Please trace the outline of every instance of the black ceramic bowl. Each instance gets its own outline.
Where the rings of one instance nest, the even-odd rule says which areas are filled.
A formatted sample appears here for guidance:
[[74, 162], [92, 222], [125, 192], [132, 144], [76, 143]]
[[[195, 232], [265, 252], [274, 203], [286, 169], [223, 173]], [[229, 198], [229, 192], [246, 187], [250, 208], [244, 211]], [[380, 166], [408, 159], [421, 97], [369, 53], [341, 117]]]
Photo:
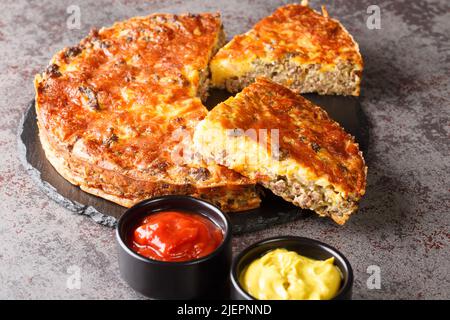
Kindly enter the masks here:
[[279, 248], [284, 248], [288, 250], [294, 251], [302, 255], [313, 259], [324, 260], [333, 257], [335, 258], [334, 264], [340, 269], [343, 276], [340, 290], [332, 300], [350, 300], [352, 295], [353, 279], [353, 272], [350, 264], [346, 258], [338, 251], [332, 247], [319, 241], [307, 238], [291, 236], [282, 236], [263, 240], [252, 245], [243, 250], [236, 258], [233, 262], [230, 273], [231, 283], [231, 298], [238, 300], [256, 300], [240, 286], [239, 277], [244, 268], [257, 259], [269, 251]]
[[[116, 230], [116, 237], [118, 244], [118, 251], [119, 265], [121, 276], [132, 288], [150, 298], [161, 299], [223, 298], [228, 291], [228, 276], [232, 259], [231, 236], [231, 226], [226, 215], [216, 207], [202, 200], [186, 196], [165, 196], [142, 201], [126, 211], [119, 219]], [[144, 217], [152, 213], [167, 210], [179, 210], [202, 214], [223, 230], [224, 238], [220, 246], [210, 254], [199, 259], [182, 262], [169, 262], [153, 260], [140, 255], [133, 251], [128, 244], [130, 234], [137, 223], [141, 221]]]

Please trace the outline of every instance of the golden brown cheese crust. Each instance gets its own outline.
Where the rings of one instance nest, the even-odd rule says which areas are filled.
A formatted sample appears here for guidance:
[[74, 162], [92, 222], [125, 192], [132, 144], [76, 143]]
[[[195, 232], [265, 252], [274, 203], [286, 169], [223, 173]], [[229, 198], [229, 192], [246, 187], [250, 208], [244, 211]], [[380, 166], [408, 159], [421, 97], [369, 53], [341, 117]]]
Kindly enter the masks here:
[[[338, 123], [329, 118], [326, 112], [306, 99], [286, 88], [265, 79], [260, 78], [253, 84], [246, 88], [235, 99], [230, 99], [230, 103], [224, 102], [211, 111], [206, 118], [209, 123], [220, 124], [221, 128], [231, 130], [238, 128], [243, 130], [254, 129], [279, 130], [279, 141], [280, 157], [284, 155], [294, 160], [316, 178], [325, 177], [338, 190], [350, 198], [359, 199], [365, 192], [367, 170], [362, 155], [354, 138], [343, 130]], [[265, 142], [269, 155], [272, 149], [269, 137]], [[259, 177], [262, 181], [266, 177]]]
[[[70, 181], [82, 186], [89, 192], [116, 199], [115, 202], [128, 206], [146, 197], [174, 193], [189, 194], [219, 201], [225, 199], [224, 193], [234, 194], [234, 188], [248, 198], [238, 203], [216, 203], [229, 211], [248, 209], [259, 205], [259, 200], [252, 182], [232, 171], [214, 164], [206, 166], [189, 147], [193, 128], [208, 113], [199, 98], [204, 75], [207, 71], [210, 58], [219, 45], [222, 28], [219, 14], [178, 15], [164, 14], [155, 14], [147, 17], [138, 17], [116, 23], [111, 27], [93, 31], [77, 46], [65, 49], [55, 55], [46, 71], [36, 77], [36, 107], [41, 139], [49, 159], [58, 171]], [[65, 160], [60, 164], [56, 164], [56, 157], [61, 157]]]
[[357, 64], [362, 66], [362, 60], [359, 52], [355, 50], [355, 43], [351, 37], [336, 20], [321, 15], [309, 7], [298, 4], [291, 4], [279, 8], [271, 15], [258, 22], [248, 33], [234, 37], [232, 42], [224, 50], [220, 50], [214, 59], [228, 58], [237, 59], [242, 59], [244, 55], [266, 56], [274, 61], [288, 53], [294, 53], [304, 63], [334, 64], [337, 59], [350, 60]]

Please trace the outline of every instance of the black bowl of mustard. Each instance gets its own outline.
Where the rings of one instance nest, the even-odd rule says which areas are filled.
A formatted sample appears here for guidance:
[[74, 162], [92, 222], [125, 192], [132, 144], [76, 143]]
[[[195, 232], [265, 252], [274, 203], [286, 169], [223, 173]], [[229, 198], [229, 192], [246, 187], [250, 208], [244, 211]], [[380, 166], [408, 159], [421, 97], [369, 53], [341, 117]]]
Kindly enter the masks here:
[[[135, 290], [152, 299], [199, 299], [226, 298], [229, 292], [229, 284], [228, 277], [232, 258], [231, 235], [231, 226], [227, 217], [221, 210], [209, 203], [196, 198], [185, 196], [163, 196], [142, 201], [126, 211], [119, 219], [116, 230], [116, 238], [118, 245], [118, 252], [119, 266], [121, 277]], [[194, 228], [204, 220], [208, 220], [220, 230], [222, 234], [221, 240], [217, 247], [204, 252], [204, 256], [189, 256], [184, 260], [180, 259], [180, 254], [198, 252], [197, 244], [194, 251], [186, 250], [186, 239], [198, 239], [198, 234], [203, 235], [208, 231], [202, 229], [197, 232]], [[161, 229], [160, 239], [149, 243], [153, 246], [155, 242], [158, 248], [162, 248], [160, 252], [150, 247], [150, 251], [136, 249], [145, 248], [140, 241], [152, 233], [155, 229]], [[186, 213], [186, 218], [175, 230], [173, 225], [163, 225], [171, 222], [171, 218], [163, 215], [169, 213]], [[165, 239], [170, 239], [170, 248], [181, 247], [180, 252], [175, 252], [172, 256], [163, 254], [169, 245], [159, 244]], [[172, 235], [178, 232], [182, 232], [179, 241], [174, 244]], [[161, 219], [156, 224], [152, 219], [156, 217]], [[180, 217], [174, 214], [174, 218]]]
[[344, 255], [334, 248], [326, 244], [316, 240], [308, 238], [292, 236], [284, 236], [266, 239], [251, 245], [242, 251], [233, 261], [230, 273], [231, 287], [231, 298], [238, 300], [258, 300], [247, 292], [241, 282], [243, 274], [252, 262], [277, 249], [284, 249], [295, 252], [302, 256], [316, 260], [326, 260], [334, 256], [334, 264], [338, 269], [341, 276], [341, 280], [338, 291], [330, 300], [351, 300], [353, 283], [353, 273], [351, 265]]

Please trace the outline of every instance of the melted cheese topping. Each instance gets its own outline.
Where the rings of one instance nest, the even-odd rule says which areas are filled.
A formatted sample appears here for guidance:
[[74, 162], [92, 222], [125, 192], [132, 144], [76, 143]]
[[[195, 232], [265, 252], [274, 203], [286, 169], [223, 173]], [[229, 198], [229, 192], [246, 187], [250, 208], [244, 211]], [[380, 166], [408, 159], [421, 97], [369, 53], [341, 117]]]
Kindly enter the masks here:
[[[224, 150], [224, 154], [233, 156], [234, 162], [228, 166], [236, 171], [245, 173], [248, 177], [261, 179], [265, 177], [258, 177], [262, 171], [282, 176], [291, 176], [307, 184], [310, 180], [324, 187], [330, 185], [344, 198], [350, 195], [358, 199], [365, 193], [366, 169], [364, 160], [353, 138], [348, 134], [319, 107], [282, 86], [261, 78], [240, 93], [215, 107], [197, 127], [194, 138], [195, 143], [215, 153], [219, 150]], [[235, 139], [229, 135], [237, 129], [241, 130]], [[266, 138], [261, 140], [261, 130], [266, 133]], [[272, 139], [271, 134], [277, 132], [278, 139]], [[277, 156], [273, 154], [273, 150], [279, 150]], [[271, 145], [274, 140], [277, 145]]]

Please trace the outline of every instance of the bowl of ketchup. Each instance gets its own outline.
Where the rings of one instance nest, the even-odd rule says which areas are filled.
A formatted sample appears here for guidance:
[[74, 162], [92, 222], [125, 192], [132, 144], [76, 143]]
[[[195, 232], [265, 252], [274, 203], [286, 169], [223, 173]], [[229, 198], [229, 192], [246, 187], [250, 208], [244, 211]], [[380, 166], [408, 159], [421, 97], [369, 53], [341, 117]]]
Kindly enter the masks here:
[[135, 290], [150, 298], [163, 299], [225, 298], [228, 292], [228, 273], [230, 268], [232, 256], [231, 247], [231, 226], [227, 217], [221, 210], [209, 203], [199, 199], [187, 196], [163, 196], [142, 201], [126, 211], [119, 219], [116, 230], [116, 237], [118, 244], [119, 267], [122, 278]]

